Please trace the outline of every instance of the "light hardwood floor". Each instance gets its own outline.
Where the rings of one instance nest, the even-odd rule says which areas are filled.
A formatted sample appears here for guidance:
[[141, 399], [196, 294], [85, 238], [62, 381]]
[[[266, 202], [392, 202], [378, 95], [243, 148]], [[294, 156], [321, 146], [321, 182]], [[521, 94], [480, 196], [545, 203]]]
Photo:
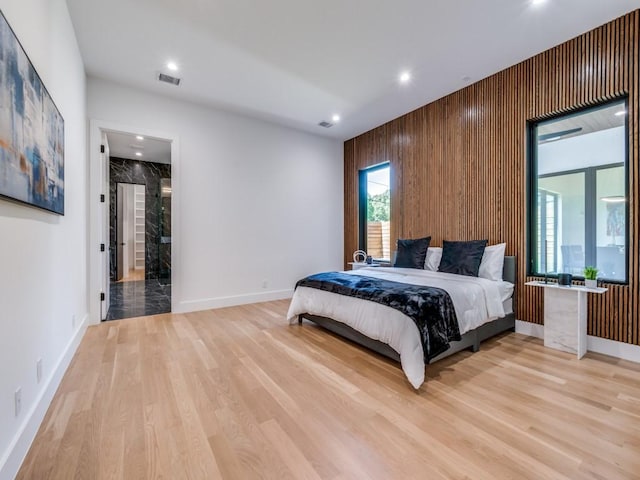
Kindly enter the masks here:
[[115, 283], [125, 282], [136, 281], [140, 281], [145, 280], [145, 272], [144, 268], [140, 268], [142, 269], [130, 269], [127, 275], [117, 282]]
[[310, 324], [288, 326], [284, 318], [289, 302], [280, 301], [183, 315], [163, 315], [105, 323], [89, 329], [55, 397], [18, 477], [22, 479], [148, 479], [370, 479], [613, 479], [640, 478], [640, 365], [589, 353], [579, 362], [574, 356], [544, 348], [538, 340], [511, 333], [483, 343], [479, 353], [462, 352], [426, 368], [428, 380], [418, 392], [413, 390], [396, 364], [335, 337]]

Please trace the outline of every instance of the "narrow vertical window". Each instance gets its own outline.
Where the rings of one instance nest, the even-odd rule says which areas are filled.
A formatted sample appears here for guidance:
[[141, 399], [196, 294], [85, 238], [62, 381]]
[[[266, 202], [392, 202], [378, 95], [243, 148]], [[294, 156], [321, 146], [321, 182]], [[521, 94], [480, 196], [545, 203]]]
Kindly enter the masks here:
[[626, 100], [619, 100], [575, 113], [530, 124], [531, 152], [529, 162], [529, 213], [529, 275], [568, 273], [581, 277], [585, 266], [594, 266], [599, 270], [598, 277], [608, 281], [627, 282], [628, 234], [628, 188], [627, 147], [628, 129]]
[[359, 248], [364, 251], [375, 260], [389, 261], [391, 257], [390, 232], [390, 168], [389, 163], [376, 166], [359, 171]]

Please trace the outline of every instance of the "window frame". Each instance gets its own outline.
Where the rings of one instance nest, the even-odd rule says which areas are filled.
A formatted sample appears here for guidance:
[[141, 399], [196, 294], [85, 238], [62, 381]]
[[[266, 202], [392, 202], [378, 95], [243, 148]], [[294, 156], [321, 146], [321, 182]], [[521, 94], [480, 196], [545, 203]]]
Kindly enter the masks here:
[[[358, 249], [367, 252], [367, 213], [368, 201], [366, 184], [367, 185], [367, 174], [386, 168], [389, 168], [389, 173], [390, 181], [389, 190], [391, 195], [391, 163], [388, 161], [358, 170]], [[385, 262], [393, 260], [391, 259], [373, 259], [377, 262], [383, 261]]]
[[[527, 276], [534, 277], [547, 276], [551, 278], [557, 278], [559, 272], [552, 273], [536, 272], [536, 253], [538, 230], [537, 225], [538, 193], [538, 179], [576, 173], [584, 173], [585, 177], [585, 264], [589, 258], [598, 258], [592, 254], [588, 258], [587, 254], [589, 244], [587, 240], [588, 235], [595, 236], [596, 228], [596, 217], [586, 219], [586, 212], [589, 208], [595, 210], [594, 197], [590, 198], [587, 192], [596, 192], [597, 171], [624, 166], [625, 184], [624, 192], [625, 198], [625, 276], [624, 280], [602, 278], [598, 279], [610, 284], [629, 285], [629, 273], [630, 205], [629, 198], [630, 188], [629, 165], [629, 106], [628, 95], [574, 110], [539, 119], [527, 121], [527, 209], [527, 252]], [[623, 102], [626, 113], [624, 118], [625, 136], [624, 154], [625, 158], [624, 163], [615, 163], [597, 166], [538, 175], [538, 154], [537, 127], [542, 124], [559, 119], [564, 119], [609, 107], [614, 104]], [[583, 275], [572, 275], [575, 280], [584, 280]], [[597, 247], [594, 242], [593, 249]]]

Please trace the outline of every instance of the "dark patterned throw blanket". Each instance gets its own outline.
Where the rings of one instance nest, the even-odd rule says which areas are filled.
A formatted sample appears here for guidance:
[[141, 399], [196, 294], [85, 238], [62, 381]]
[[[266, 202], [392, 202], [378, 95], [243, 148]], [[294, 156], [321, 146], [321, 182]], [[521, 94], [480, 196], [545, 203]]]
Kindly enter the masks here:
[[312, 275], [297, 282], [296, 287], [301, 286], [312, 288], [371, 301], [394, 308], [411, 318], [415, 323], [420, 333], [426, 363], [448, 349], [450, 341], [457, 341], [461, 339], [458, 322], [451, 297], [445, 290], [439, 288], [408, 284], [365, 276], [347, 274], [339, 272], [329, 272]]

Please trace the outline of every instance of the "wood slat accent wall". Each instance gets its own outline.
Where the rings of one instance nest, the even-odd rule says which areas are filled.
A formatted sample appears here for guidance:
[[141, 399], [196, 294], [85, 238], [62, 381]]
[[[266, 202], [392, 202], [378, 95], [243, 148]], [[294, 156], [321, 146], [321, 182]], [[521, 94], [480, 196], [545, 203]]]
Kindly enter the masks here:
[[391, 163], [391, 240], [432, 235], [432, 245], [441, 245], [443, 239], [460, 240], [487, 238], [492, 243], [507, 242], [507, 254], [518, 256], [518, 278], [516, 290], [516, 318], [539, 324], [543, 322], [543, 290], [526, 286], [526, 215], [527, 121], [543, 118], [625, 95], [629, 96], [629, 157], [630, 203], [629, 285], [608, 285], [607, 295], [589, 295], [588, 334], [639, 345], [640, 294], [638, 241], [640, 237], [639, 206], [639, 75], [640, 9], [625, 16], [350, 140], [344, 143], [345, 179], [345, 265], [358, 245], [358, 170], [387, 161]]

